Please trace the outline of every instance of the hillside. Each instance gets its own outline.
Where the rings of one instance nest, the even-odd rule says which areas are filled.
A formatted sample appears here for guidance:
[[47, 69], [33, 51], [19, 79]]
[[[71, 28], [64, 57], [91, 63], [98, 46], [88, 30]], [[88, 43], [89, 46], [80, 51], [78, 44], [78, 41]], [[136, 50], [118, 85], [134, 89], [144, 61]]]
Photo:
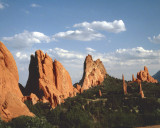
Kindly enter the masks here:
[[157, 79], [160, 83], [160, 71], [157, 72], [157, 73], [153, 75], [153, 78]]
[[[124, 95], [123, 91], [122, 80], [114, 78], [108, 75], [107, 76], [102, 84], [102, 85], [94, 87], [80, 94], [75, 97], [66, 99], [65, 102], [60, 105], [58, 105], [55, 109], [51, 109], [51, 106], [48, 104], [39, 103], [35, 105], [28, 101], [26, 103], [29, 108], [31, 112], [33, 112], [36, 116], [36, 118], [23, 116], [16, 118], [9, 122], [4, 124], [1, 120], [0, 127], [10, 127], [15, 128], [19, 127], [24, 128], [32, 127], [47, 128], [79, 128], [83, 127], [88, 128], [104, 128], [102, 127], [111, 128], [116, 128], [114, 127], [123, 128], [127, 128], [139, 126], [144, 126], [151, 125], [160, 124], [160, 119], [159, 121], [160, 115], [160, 88], [159, 83], [157, 84], [143, 82], [142, 87], [146, 98], [142, 99], [138, 92], [139, 88], [137, 83], [129, 84], [131, 85], [128, 89], [128, 94]], [[99, 95], [99, 90], [101, 90], [102, 96]]]

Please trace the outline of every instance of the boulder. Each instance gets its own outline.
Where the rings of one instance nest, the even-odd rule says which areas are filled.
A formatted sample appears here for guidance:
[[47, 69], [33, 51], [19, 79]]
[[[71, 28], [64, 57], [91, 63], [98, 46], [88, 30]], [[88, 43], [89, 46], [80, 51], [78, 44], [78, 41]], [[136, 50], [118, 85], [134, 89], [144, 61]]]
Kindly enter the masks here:
[[65, 98], [71, 97], [76, 95], [75, 92], [75, 90], [72, 84], [71, 78], [69, 74], [65, 68], [64, 68], [60, 62], [56, 60], [52, 61], [52, 58], [49, 57], [47, 53], [45, 55], [41, 50], [37, 50], [35, 53], [35, 57], [34, 55], [31, 55], [31, 60], [29, 68], [29, 76], [28, 81], [26, 86], [26, 90], [25, 94], [28, 95], [29, 95], [32, 93], [36, 94], [40, 100], [44, 101], [48, 100], [51, 104], [52, 108], [54, 108], [58, 105], [57, 104], [63, 103]]
[[21, 92], [18, 84], [19, 78], [18, 72], [15, 60], [10, 52], [1, 41], [0, 44], [0, 116], [2, 120], [7, 121], [11, 120], [13, 118], [24, 115], [29, 116], [34, 116], [34, 114], [30, 112], [26, 105], [22, 102], [22, 100], [23, 96]]
[[85, 60], [84, 65], [84, 71], [83, 76], [80, 82], [78, 83], [82, 86], [81, 89], [82, 93], [84, 89], [85, 90], [86, 90], [94, 86], [100, 85], [104, 80], [104, 77], [105, 79], [107, 73], [105, 68], [101, 60], [100, 62], [100, 59], [98, 59], [95, 61], [94, 62], [91, 55], [88, 55]]

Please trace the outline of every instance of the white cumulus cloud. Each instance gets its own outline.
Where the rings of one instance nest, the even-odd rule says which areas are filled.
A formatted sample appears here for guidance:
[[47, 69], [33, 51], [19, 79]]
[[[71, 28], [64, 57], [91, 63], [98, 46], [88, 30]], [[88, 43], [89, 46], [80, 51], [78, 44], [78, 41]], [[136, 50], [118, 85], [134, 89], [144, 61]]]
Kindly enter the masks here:
[[7, 37], [3, 37], [2, 40], [6, 41], [9, 45], [9, 46], [17, 49], [22, 48], [30, 47], [34, 44], [38, 43], [42, 43], [42, 42], [46, 43], [50, 42], [50, 38], [44, 34], [40, 32], [32, 32], [24, 31], [24, 32], [17, 34], [13, 35], [15, 36]]
[[17, 58], [21, 60], [22, 59], [28, 59], [29, 61], [29, 56], [26, 54], [20, 53], [22, 52], [18, 52], [15, 54]]
[[99, 40], [105, 37], [104, 36], [104, 35], [95, 31], [91, 29], [86, 29], [84, 30], [72, 30], [64, 32], [60, 32], [54, 35], [53, 34], [53, 39], [57, 40], [56, 39], [58, 38], [67, 39], [73, 40], [86, 41]]
[[83, 59], [84, 57], [84, 55], [73, 51], [70, 51], [59, 48], [53, 48], [55, 49], [50, 49], [47, 51], [52, 57], [56, 58], [71, 59]]
[[160, 44], [160, 34], [157, 36], [153, 36], [153, 38], [149, 37], [148, 36], [149, 41], [156, 44]]
[[85, 49], [89, 52], [95, 52], [96, 50], [88, 47]]
[[121, 20], [114, 20], [113, 22], [101, 21], [94, 21], [90, 23], [89, 22], [85, 22], [77, 24], [76, 24], [72, 27], [81, 28], [79, 27], [84, 28], [89, 28], [95, 30], [101, 30], [110, 32], [117, 33], [121, 32], [126, 31], [125, 25], [123, 21]]
[[56, 40], [61, 38], [63, 39], [76, 40], [83, 41], [87, 41], [100, 40], [104, 38], [105, 36], [101, 33], [98, 31], [105, 31], [114, 33], [118, 33], [121, 32], [126, 31], [125, 25], [123, 21], [121, 20], [116, 20], [112, 22], [102, 21], [94, 21], [90, 23], [88, 22], [83, 22], [78, 24], [74, 24], [73, 27], [74, 28], [76, 28], [76, 30], [71, 30], [64, 32], [60, 32], [53, 35], [53, 40]]

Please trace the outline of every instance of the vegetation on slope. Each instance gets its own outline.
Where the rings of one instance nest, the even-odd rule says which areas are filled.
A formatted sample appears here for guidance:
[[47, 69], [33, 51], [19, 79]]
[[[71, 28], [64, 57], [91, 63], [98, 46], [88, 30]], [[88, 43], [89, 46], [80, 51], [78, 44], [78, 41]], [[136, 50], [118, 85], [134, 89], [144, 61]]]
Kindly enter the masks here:
[[[142, 83], [142, 87], [146, 98], [142, 99], [139, 94], [139, 87], [137, 83], [134, 83], [129, 86], [128, 89], [129, 94], [125, 96], [123, 92], [122, 80], [107, 76], [103, 83], [103, 85], [97, 86], [86, 91], [82, 94], [79, 94], [75, 97], [66, 99], [64, 103], [58, 106], [53, 110], [49, 104], [45, 104], [41, 103], [41, 102], [35, 105], [32, 105], [31, 102], [26, 102], [27, 106], [29, 107], [30, 111], [34, 113], [37, 117], [33, 118], [24, 116], [14, 119], [8, 123], [1, 121], [0, 126], [8, 128], [15, 128], [19, 127], [24, 128], [36, 127], [43, 128], [91, 128], [130, 128], [138, 126], [144, 126], [149, 125], [160, 124], [160, 88], [159, 84], [155, 84], [147, 83], [146, 82]], [[99, 96], [99, 89], [102, 93], [102, 97]]]

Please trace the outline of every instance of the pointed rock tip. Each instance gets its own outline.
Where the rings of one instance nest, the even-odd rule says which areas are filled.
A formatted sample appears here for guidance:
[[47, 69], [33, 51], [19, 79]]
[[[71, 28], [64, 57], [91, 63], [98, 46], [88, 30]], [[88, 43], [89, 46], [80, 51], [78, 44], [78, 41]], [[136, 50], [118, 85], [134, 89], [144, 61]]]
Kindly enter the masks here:
[[3, 42], [0, 41], [0, 49], [2, 47], [6, 47]]
[[91, 59], [92, 61], [92, 55], [88, 54], [86, 57], [86, 59]]
[[144, 71], [147, 71], [148, 73], [148, 69], [147, 66], [144, 66]]

